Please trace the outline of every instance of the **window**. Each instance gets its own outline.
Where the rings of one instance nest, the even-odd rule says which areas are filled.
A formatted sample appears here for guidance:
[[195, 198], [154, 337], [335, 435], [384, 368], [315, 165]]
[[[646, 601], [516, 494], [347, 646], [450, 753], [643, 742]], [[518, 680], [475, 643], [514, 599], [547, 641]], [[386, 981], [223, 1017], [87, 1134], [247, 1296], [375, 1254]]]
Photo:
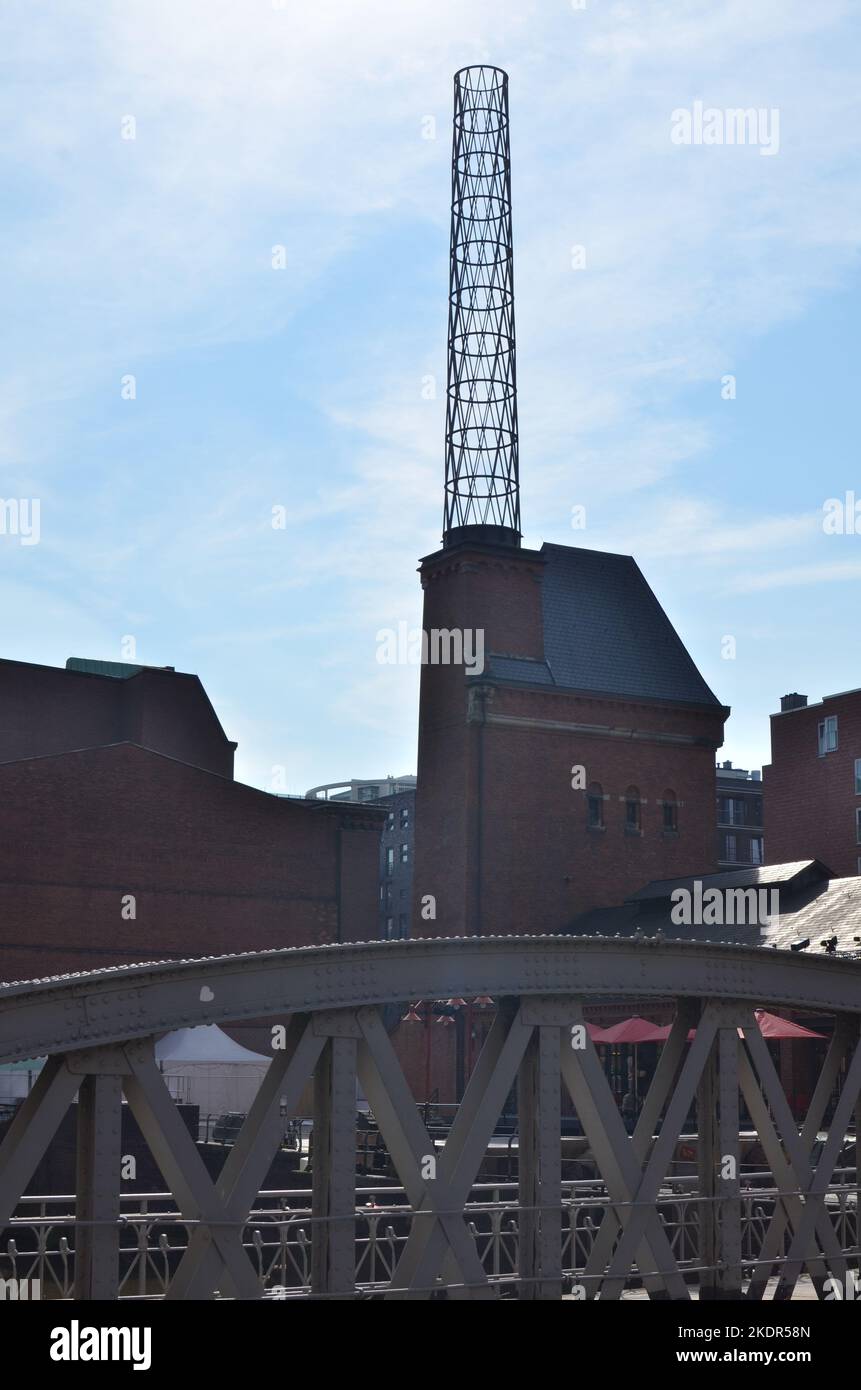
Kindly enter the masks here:
[[625, 833], [636, 834], [641, 832], [641, 803], [638, 789], [631, 785], [627, 790], [625, 798]]
[[404, 939], [407, 935], [407, 919], [406, 914], [399, 914], [399, 936]]
[[724, 796], [718, 799], [719, 823], [740, 826], [744, 825], [746, 820], [744, 799]]
[[861, 795], [861, 758], [855, 760], [854, 766], [855, 788], [855, 795]]
[[861, 845], [861, 806], [855, 810], [856, 830], [856, 842]]
[[830, 716], [818, 723], [818, 749], [820, 757], [838, 748], [838, 739], [837, 716]]
[[589, 829], [603, 829], [604, 825], [603, 806], [603, 792], [600, 784], [591, 783], [587, 793], [587, 824]]
[[377, 799], [379, 797], [380, 789], [378, 785], [359, 786], [359, 795], [358, 799], [363, 802]]
[[394, 812], [390, 811], [387, 816], [386, 823], [386, 830], [394, 830]]
[[386, 871], [389, 876], [393, 873], [394, 863], [394, 848], [391, 847], [386, 850]]
[[678, 806], [675, 794], [672, 790], [665, 790], [662, 801], [663, 825], [664, 832], [668, 834], [677, 833], [678, 829]]
[[386, 924], [385, 933], [387, 939], [392, 939], [394, 934], [393, 923], [393, 917], [386, 917]]
[[409, 825], [409, 807], [402, 807], [400, 813], [400, 821], [401, 829], [407, 829]]
[[761, 837], [751, 837], [750, 842], [750, 864], [759, 865], [763, 863], [763, 842]]
[[857, 871], [859, 876], [861, 876], [861, 856], [859, 856], [857, 860]]
[[722, 857], [725, 862], [736, 862], [736, 856], [737, 852], [736, 843], [736, 836], [732, 834], [725, 834], [723, 837], [723, 853]]
[[402, 843], [400, 849], [400, 860], [403, 865], [409, 863], [409, 847], [408, 843]]

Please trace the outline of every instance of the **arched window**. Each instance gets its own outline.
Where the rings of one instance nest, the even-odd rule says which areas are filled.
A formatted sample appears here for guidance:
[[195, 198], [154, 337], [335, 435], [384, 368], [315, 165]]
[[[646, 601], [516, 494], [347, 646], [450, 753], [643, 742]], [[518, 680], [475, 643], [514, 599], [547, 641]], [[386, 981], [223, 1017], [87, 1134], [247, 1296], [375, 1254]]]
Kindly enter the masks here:
[[669, 834], [675, 834], [678, 830], [678, 804], [675, 792], [668, 788], [663, 794], [662, 802], [663, 814], [663, 832]]
[[625, 827], [626, 833], [636, 834], [641, 832], [641, 804], [639, 790], [634, 786], [629, 786], [625, 795]]
[[587, 793], [587, 824], [589, 829], [604, 829], [604, 808], [603, 791], [600, 783], [594, 782], [589, 785]]

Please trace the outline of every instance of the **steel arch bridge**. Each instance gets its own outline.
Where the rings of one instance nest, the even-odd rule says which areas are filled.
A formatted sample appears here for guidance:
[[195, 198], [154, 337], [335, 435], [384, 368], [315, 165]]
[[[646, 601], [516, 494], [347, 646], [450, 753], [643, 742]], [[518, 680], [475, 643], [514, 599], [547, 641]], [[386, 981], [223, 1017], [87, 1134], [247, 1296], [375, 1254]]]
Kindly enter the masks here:
[[[97, 1299], [118, 1297], [122, 1097], [126, 1098], [185, 1221], [189, 1239], [165, 1290], [168, 1298], [262, 1297], [262, 1281], [243, 1246], [243, 1231], [282, 1137], [281, 1107], [292, 1111], [313, 1076], [314, 1137], [310, 1277], [301, 1293], [317, 1297], [454, 1298], [559, 1298], [572, 1281], [563, 1268], [563, 1190], [560, 1149], [561, 1089], [567, 1088], [600, 1172], [602, 1216], [573, 1278], [579, 1297], [617, 1299], [634, 1278], [654, 1297], [689, 1298], [692, 1278], [669, 1239], [661, 1207], [669, 1165], [692, 1101], [699, 1112], [696, 1275], [701, 1296], [761, 1299], [767, 1287], [788, 1298], [805, 1270], [820, 1294], [828, 1277], [844, 1282], [858, 1266], [861, 1087], [861, 959], [735, 945], [671, 940], [534, 936], [414, 940], [305, 948], [124, 967], [42, 981], [0, 986], [0, 1062], [48, 1055], [47, 1063], [0, 1146], [0, 1231], [8, 1230], [19, 1200], [73, 1098], [78, 1095], [74, 1297]], [[155, 1039], [169, 1029], [252, 1020], [286, 1021], [285, 1046], [276, 1052], [219, 1178], [213, 1182], [171, 1099], [154, 1057]], [[380, 1012], [389, 1004], [462, 995], [492, 995], [499, 1008], [442, 1149], [434, 1147], [404, 1076]], [[627, 998], [675, 1000], [675, 1019], [632, 1136], [627, 1133], [582, 1016], [589, 1003]], [[358, 1077], [404, 1188], [409, 1227], [387, 1282], [364, 1288], [356, 1274], [355, 1101]], [[519, 1172], [514, 1273], [503, 1281], [485, 1267], [466, 1208], [497, 1120], [514, 1085], [518, 1092]], [[752, 1011], [759, 1005], [796, 1007], [834, 1015], [833, 1032], [805, 1122], [796, 1123]], [[740, 1094], [754, 1122], [775, 1186], [754, 1260], [743, 1249], [739, 1137]], [[839, 1189], [852, 1220], [835, 1224], [828, 1201], [845, 1135], [855, 1124], [855, 1182]], [[839, 1078], [843, 1079], [825, 1143], [816, 1139]]]

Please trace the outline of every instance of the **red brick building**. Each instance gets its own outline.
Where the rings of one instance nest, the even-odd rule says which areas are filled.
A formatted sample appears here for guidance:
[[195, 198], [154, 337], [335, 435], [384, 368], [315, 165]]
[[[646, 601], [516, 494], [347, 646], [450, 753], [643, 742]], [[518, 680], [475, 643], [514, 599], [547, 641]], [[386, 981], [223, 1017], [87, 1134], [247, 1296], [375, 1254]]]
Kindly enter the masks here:
[[63, 670], [4, 661], [0, 668], [0, 979], [28, 978], [135, 961], [372, 938], [377, 934], [378, 850], [383, 811], [349, 804], [278, 797], [232, 781], [233, 751], [196, 676], [151, 669], [91, 665], [91, 671]]
[[814, 857], [826, 864], [836, 878], [861, 874], [861, 689], [825, 696], [819, 704], [808, 705], [806, 696], [793, 693], [782, 698], [781, 711], [771, 716], [771, 762], [763, 771], [766, 860], [769, 864]]
[[69, 658], [65, 669], [0, 659], [0, 762], [124, 742], [136, 743], [232, 780], [235, 743], [228, 740], [198, 676], [163, 668]]
[[581, 912], [617, 901], [651, 879], [715, 870], [715, 758], [728, 712], [710, 691], [632, 558], [551, 544], [535, 552], [482, 537], [480, 527], [473, 534], [424, 559], [420, 572], [425, 593], [423, 629], [484, 633], [483, 671], [453, 664], [424, 664], [422, 671], [416, 816], [415, 932], [440, 935], [561, 931]]

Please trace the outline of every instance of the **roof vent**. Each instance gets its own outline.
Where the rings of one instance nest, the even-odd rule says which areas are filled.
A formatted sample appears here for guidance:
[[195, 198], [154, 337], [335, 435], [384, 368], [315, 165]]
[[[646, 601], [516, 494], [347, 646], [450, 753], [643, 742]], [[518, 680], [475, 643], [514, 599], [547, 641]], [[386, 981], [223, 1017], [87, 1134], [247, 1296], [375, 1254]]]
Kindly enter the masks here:
[[786, 695], [781, 698], [781, 712], [786, 712], [792, 710], [806, 707], [808, 702], [808, 696], [794, 692]]

